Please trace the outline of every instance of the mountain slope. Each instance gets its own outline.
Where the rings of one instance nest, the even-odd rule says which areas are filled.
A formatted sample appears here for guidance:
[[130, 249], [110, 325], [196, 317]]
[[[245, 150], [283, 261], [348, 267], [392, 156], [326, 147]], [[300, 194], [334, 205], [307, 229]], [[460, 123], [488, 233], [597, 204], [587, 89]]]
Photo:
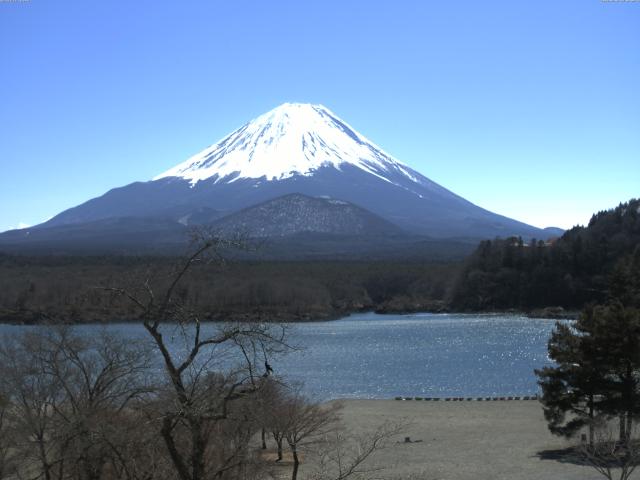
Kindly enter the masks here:
[[246, 124], [207, 149], [146, 182], [137, 182], [115, 189], [59, 214], [47, 222], [31, 229], [38, 230], [122, 218], [139, 218], [178, 222], [184, 225], [209, 224], [219, 218], [272, 199], [296, 193], [314, 197], [328, 197], [345, 201], [363, 208], [410, 233], [435, 238], [452, 238], [478, 239], [519, 235], [525, 237], [547, 238], [551, 233], [480, 208], [437, 184], [386, 153], [326, 108], [320, 105], [284, 104]]
[[115, 254], [162, 254], [175, 253], [178, 247], [184, 249], [188, 236], [188, 230], [186, 226], [174, 220], [159, 218], [118, 217], [45, 228], [32, 228], [10, 231], [0, 234], [0, 252], [9, 253], [45, 254], [100, 254], [104, 253]]
[[[66, 211], [50, 220], [47, 225], [83, 222], [111, 216], [132, 216], [167, 215], [167, 209], [178, 207], [206, 207], [232, 212], [278, 196], [300, 192], [312, 196], [327, 196], [346, 200], [371, 210], [414, 230], [436, 235], [430, 222], [423, 228], [412, 223], [416, 216], [411, 214], [406, 222], [406, 209], [430, 209], [417, 216], [434, 218], [434, 213], [448, 204], [456, 211], [470, 209], [481, 216], [489, 214], [433, 182], [387, 154], [354, 130], [325, 107], [305, 104], [284, 104], [246, 124], [217, 143], [148, 182], [138, 182], [125, 187], [112, 190], [103, 196]], [[394, 200], [391, 205], [381, 199], [379, 194]], [[434, 205], [427, 205], [424, 199], [431, 199]], [[452, 211], [443, 215], [450, 218]]]
[[226, 232], [241, 232], [252, 238], [279, 237], [304, 233], [317, 233], [337, 235], [398, 235], [404, 233], [398, 227], [366, 210], [345, 201], [325, 198], [315, 198], [299, 194], [290, 194], [267, 201], [232, 214], [213, 223], [214, 229]]

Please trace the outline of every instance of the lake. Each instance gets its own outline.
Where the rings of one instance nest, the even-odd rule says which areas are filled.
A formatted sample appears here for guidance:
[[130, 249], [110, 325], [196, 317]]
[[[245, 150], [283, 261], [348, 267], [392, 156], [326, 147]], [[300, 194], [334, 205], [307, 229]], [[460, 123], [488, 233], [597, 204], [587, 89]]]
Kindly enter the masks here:
[[[317, 399], [350, 398], [391, 398], [398, 396], [444, 397], [450, 396], [471, 397], [532, 395], [539, 391], [533, 369], [550, 364], [547, 354], [547, 342], [555, 321], [510, 315], [439, 314], [382, 315], [365, 312], [334, 321], [292, 324], [290, 328], [290, 342], [302, 349], [270, 361], [275, 373], [291, 380], [304, 382], [306, 392]], [[130, 339], [146, 339], [146, 332], [137, 324], [114, 324], [106, 328]], [[0, 332], [18, 331], [27, 327], [1, 325]], [[91, 332], [103, 327], [82, 326], [77, 328]]]

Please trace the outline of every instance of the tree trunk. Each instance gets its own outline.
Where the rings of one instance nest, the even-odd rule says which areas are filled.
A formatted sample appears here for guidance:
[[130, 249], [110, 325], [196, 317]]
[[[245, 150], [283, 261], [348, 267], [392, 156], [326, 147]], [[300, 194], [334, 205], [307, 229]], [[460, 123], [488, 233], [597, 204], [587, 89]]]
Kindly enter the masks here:
[[619, 418], [619, 440], [624, 443], [626, 440], [627, 435], [626, 434], [626, 422], [625, 415], [620, 413]]
[[172, 431], [173, 430], [171, 417], [167, 416], [163, 419], [163, 424], [161, 429], [161, 433], [173, 464], [179, 476], [180, 480], [192, 480], [184, 459], [179, 452], [174, 439]]
[[631, 439], [632, 416], [633, 414], [634, 399], [636, 390], [636, 384], [634, 376], [634, 370], [631, 364], [629, 362], [627, 365], [624, 393], [626, 398], [625, 403], [626, 411], [623, 415], [625, 422], [625, 431], [624, 444], [628, 445]]
[[275, 461], [281, 461], [283, 458], [283, 454], [282, 439], [276, 439], [277, 447], [277, 460]]
[[594, 445], [594, 417], [595, 413], [594, 402], [594, 395], [589, 395], [589, 413], [590, 421], [588, 429], [589, 431], [589, 446], [592, 448]]
[[45, 448], [43, 439], [39, 437], [38, 440], [38, 447], [40, 459], [45, 480], [51, 480], [51, 466], [48, 462]]
[[204, 461], [206, 446], [206, 442], [203, 437], [201, 424], [199, 419], [190, 419], [190, 426], [192, 439], [191, 468], [191, 480], [202, 480], [205, 475], [205, 461]]
[[261, 431], [261, 442], [262, 442], [261, 447], [264, 451], [265, 450], [267, 449], [266, 438], [266, 432], [265, 428], [262, 428]]
[[292, 480], [297, 480], [297, 476], [299, 467], [299, 458], [297, 452], [296, 446], [294, 445], [290, 448], [292, 448], [292, 453], [294, 464], [293, 462]]

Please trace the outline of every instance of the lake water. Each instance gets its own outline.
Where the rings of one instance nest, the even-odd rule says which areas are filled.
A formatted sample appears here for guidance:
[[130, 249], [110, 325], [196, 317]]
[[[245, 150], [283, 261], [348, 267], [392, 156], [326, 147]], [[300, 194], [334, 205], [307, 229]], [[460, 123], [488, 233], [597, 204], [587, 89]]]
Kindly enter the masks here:
[[[293, 324], [290, 328], [290, 343], [302, 348], [270, 362], [276, 374], [291, 380], [304, 382], [306, 392], [319, 399], [342, 398], [392, 398], [396, 396], [445, 397], [450, 396], [468, 397], [533, 395], [539, 391], [533, 369], [550, 364], [547, 354], [547, 342], [555, 321], [508, 315], [419, 314], [405, 315], [382, 315], [367, 313], [354, 315], [335, 321]], [[141, 326], [133, 324], [119, 324], [106, 327], [129, 339], [146, 340], [146, 335]], [[29, 327], [2, 325], [0, 332], [15, 331]], [[78, 328], [90, 332], [103, 327], [83, 326]]]

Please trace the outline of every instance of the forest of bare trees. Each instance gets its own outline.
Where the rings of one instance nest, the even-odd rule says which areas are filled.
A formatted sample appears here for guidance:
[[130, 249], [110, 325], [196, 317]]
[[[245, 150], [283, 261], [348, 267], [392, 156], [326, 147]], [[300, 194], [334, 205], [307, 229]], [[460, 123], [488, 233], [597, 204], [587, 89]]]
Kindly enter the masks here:
[[[288, 476], [296, 480], [302, 463], [309, 464], [305, 477], [320, 480], [360, 478], [368, 472], [367, 459], [398, 433], [398, 427], [386, 425], [362, 438], [352, 438], [341, 430], [339, 403], [319, 404], [305, 397], [298, 386], [288, 385], [270, 371], [269, 360], [293, 347], [287, 344], [286, 328], [277, 324], [227, 322], [214, 325], [202, 325], [199, 312], [181, 294], [180, 286], [195, 265], [209, 261], [221, 245], [216, 238], [202, 238], [196, 251], [162, 276], [151, 272], [145, 277], [124, 279], [102, 289], [102, 294], [130, 302], [146, 332], [144, 338], [124, 339], [104, 331], [90, 337], [71, 326], [42, 326], [3, 337], [0, 349], [0, 479], [87, 480], [118, 479], [135, 480], [168, 479], [193, 480], [218, 479], [256, 479]], [[316, 461], [303, 461], [315, 455]]]
[[[200, 263], [193, 266], [188, 277], [181, 281], [178, 293], [196, 307], [207, 320], [256, 320], [299, 321], [335, 318], [363, 310], [398, 311], [418, 311], [442, 309], [460, 264], [385, 262], [250, 262], [230, 261], [223, 265], [216, 263]], [[127, 299], [105, 296], [99, 287], [120, 284], [126, 278], [143, 276], [148, 271], [166, 271], [177, 259], [168, 257], [23, 257], [0, 254], [0, 321], [12, 323], [41, 323], [53, 319], [81, 323], [129, 321], [139, 313]]]

